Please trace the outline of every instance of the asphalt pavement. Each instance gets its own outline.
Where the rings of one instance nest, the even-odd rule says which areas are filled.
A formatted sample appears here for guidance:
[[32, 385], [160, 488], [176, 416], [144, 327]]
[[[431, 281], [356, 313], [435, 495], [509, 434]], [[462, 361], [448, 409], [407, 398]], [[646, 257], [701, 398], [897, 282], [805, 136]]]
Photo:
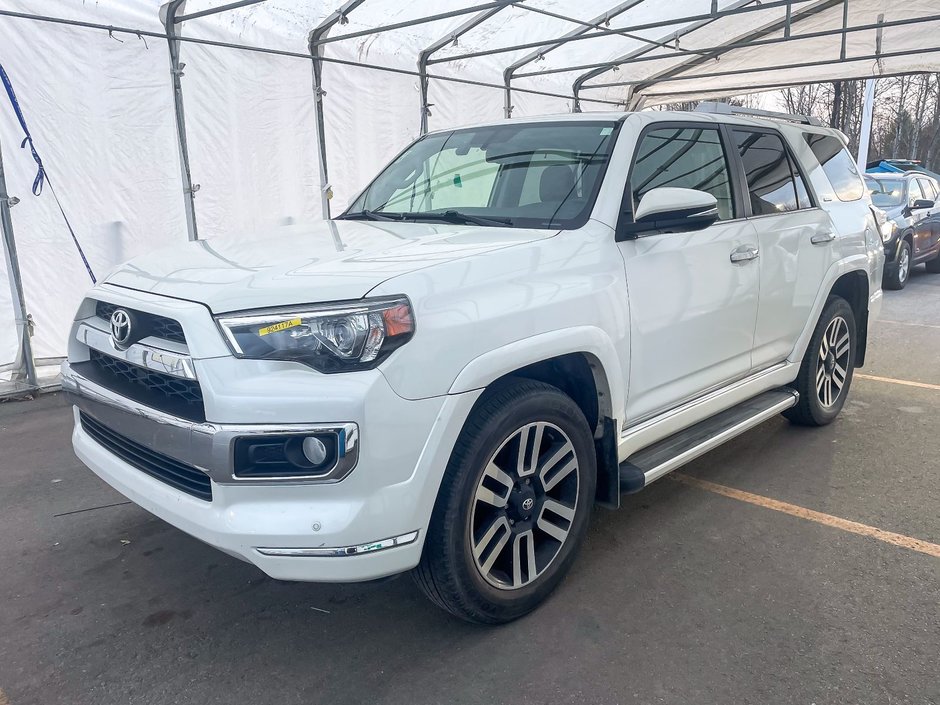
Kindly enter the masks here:
[[[597, 509], [586, 546], [568, 579], [537, 612], [512, 624], [496, 628], [464, 625], [422, 599], [408, 576], [383, 582], [343, 586], [276, 582], [129, 504], [77, 461], [70, 450], [71, 411], [59, 394], [0, 407], [0, 705], [215, 704], [494, 703], [839, 704], [940, 704], [940, 557], [819, 520], [820, 516], [849, 521], [932, 545], [940, 544], [940, 278], [919, 267], [904, 292], [887, 292], [882, 320], [872, 331], [869, 359], [839, 420], [824, 429], [798, 429], [776, 418], [680, 470], [683, 475], [756, 495], [758, 504], [669, 477], [627, 499], [617, 513]], [[820, 513], [809, 518], [785, 512], [774, 501]]]

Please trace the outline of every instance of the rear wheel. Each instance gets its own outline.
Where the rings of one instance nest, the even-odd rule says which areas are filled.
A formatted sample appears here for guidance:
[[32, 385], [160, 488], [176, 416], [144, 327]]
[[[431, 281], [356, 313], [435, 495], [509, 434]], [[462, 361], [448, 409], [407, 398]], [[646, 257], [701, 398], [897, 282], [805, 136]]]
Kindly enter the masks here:
[[511, 621], [531, 611], [546, 598], [566, 574], [585, 535], [596, 486], [596, 460], [591, 431], [580, 408], [560, 390], [542, 382], [519, 380], [487, 393], [475, 409], [458, 439], [445, 474], [429, 527], [422, 560], [413, 573], [418, 587], [435, 603], [466, 621], [494, 624]]
[[794, 385], [800, 395], [798, 403], [783, 413], [790, 421], [801, 425], [820, 426], [828, 424], [838, 416], [845, 402], [853, 376], [857, 341], [856, 324], [853, 310], [846, 300], [838, 296], [830, 296], [820, 318], [803, 359], [799, 373]]
[[912, 251], [910, 243], [906, 240], [903, 240], [895, 263], [887, 269], [884, 279], [884, 284], [885, 288], [896, 290], [902, 289], [906, 286], [910, 273], [912, 257]]

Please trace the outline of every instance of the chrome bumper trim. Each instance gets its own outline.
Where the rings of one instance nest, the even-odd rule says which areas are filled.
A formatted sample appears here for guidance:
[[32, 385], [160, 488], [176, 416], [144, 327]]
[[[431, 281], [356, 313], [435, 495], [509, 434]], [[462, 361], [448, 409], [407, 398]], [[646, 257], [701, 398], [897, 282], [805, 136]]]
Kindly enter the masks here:
[[191, 357], [160, 349], [141, 343], [136, 343], [125, 350], [118, 349], [113, 345], [109, 334], [83, 321], [77, 326], [76, 339], [88, 347], [101, 353], [124, 361], [133, 365], [183, 379], [196, 380], [197, 376]]
[[419, 533], [417, 530], [406, 534], [369, 543], [344, 547], [292, 548], [256, 548], [255, 550], [263, 555], [283, 557], [342, 557], [360, 555], [384, 550], [413, 543], [417, 540]]
[[[274, 424], [222, 424], [207, 422], [199, 423], [173, 416], [119, 395], [75, 372], [67, 361], [61, 367], [61, 385], [72, 404], [115, 432], [147, 447], [206, 472], [215, 483], [233, 485], [251, 485], [333, 483], [343, 480], [357, 465], [359, 452], [359, 431], [356, 423]], [[234, 472], [234, 447], [236, 438], [246, 436], [300, 434], [332, 433], [337, 435], [338, 462], [328, 471], [314, 476], [301, 476], [253, 478], [235, 477]]]

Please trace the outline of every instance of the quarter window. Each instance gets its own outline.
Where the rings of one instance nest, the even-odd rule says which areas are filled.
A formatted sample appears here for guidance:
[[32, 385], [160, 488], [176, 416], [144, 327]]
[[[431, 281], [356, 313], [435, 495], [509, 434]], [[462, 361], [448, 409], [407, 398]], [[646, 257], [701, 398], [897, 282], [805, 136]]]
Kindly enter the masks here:
[[630, 185], [634, 207], [647, 192], [657, 187], [676, 187], [702, 190], [714, 196], [718, 202], [719, 219], [726, 220], [735, 217], [728, 164], [718, 130], [714, 128], [688, 128], [674, 127], [656, 129], [646, 133], [641, 140], [631, 174]]
[[807, 208], [812, 206], [805, 183], [791, 160], [780, 136], [773, 133], [734, 129], [734, 134], [736, 146], [744, 165], [752, 213], [756, 215], [767, 215]]
[[834, 191], [837, 198], [842, 201], [852, 201], [860, 199], [864, 194], [865, 188], [855, 163], [841, 141], [836, 136], [811, 133], [804, 133], [804, 139], [815, 155]]

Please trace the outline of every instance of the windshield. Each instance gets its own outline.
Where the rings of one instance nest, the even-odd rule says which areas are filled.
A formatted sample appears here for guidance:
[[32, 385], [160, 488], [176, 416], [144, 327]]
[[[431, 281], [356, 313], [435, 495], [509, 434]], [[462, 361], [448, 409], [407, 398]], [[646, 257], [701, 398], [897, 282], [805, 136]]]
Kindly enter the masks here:
[[900, 179], [879, 179], [865, 178], [872, 202], [875, 206], [883, 208], [889, 208], [901, 205], [904, 200], [904, 182]]
[[539, 228], [576, 228], [584, 224], [589, 216], [607, 164], [619, 124], [613, 121], [590, 121], [489, 126], [435, 134], [419, 139], [394, 160], [356, 200], [341, 217], [377, 220], [425, 220], [495, 226]]

